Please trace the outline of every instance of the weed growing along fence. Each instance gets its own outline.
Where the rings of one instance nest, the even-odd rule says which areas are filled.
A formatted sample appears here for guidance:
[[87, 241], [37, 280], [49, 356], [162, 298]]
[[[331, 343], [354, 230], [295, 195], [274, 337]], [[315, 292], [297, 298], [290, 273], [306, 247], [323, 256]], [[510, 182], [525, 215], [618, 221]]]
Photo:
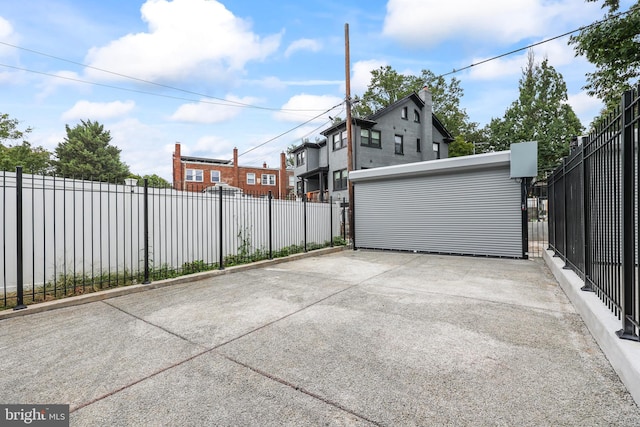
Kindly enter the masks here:
[[230, 193], [223, 190], [210, 192], [177, 191], [170, 188], [155, 188], [25, 174], [2, 172], [0, 190], [2, 221], [0, 256], [0, 276], [3, 291], [0, 308], [21, 306], [26, 303], [137, 283], [141, 283], [306, 251], [343, 242], [340, 233], [343, 210], [338, 203], [312, 203], [305, 200], [287, 200]]

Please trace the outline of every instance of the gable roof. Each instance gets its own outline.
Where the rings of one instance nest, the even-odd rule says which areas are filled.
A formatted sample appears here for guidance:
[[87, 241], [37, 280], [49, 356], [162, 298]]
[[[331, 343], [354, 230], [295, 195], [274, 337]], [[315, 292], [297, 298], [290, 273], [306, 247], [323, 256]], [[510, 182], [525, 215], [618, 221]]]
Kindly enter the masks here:
[[[353, 118], [352, 123], [364, 128], [370, 128], [377, 124], [376, 119], [386, 114], [391, 110], [408, 100], [413, 101], [419, 109], [424, 108], [425, 103], [416, 92], [412, 92], [412, 93], [393, 103], [377, 111], [373, 114], [364, 118]], [[445, 127], [438, 117], [432, 112], [432, 119], [433, 125], [440, 133], [446, 143], [452, 142], [454, 139], [450, 132]], [[322, 131], [321, 134], [327, 136], [344, 126], [346, 129], [346, 121], [343, 120]]]

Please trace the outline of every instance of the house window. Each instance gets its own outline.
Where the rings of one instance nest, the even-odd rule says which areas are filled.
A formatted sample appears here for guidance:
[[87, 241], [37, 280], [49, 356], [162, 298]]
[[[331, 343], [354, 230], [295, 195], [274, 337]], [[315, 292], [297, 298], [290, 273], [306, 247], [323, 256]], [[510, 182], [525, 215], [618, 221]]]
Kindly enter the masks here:
[[301, 180], [297, 182], [296, 189], [297, 194], [301, 195], [302, 194], [304, 193], [304, 182]]
[[219, 183], [221, 178], [220, 177], [220, 171], [214, 170], [213, 169], [210, 173], [211, 182], [214, 183]]
[[438, 143], [433, 143], [433, 150], [435, 154], [435, 158], [438, 159], [442, 158], [441, 157], [440, 150], [440, 144]]
[[403, 154], [403, 136], [399, 135], [395, 135], [395, 154]]
[[381, 148], [381, 135], [380, 131], [367, 129], [361, 129], [361, 146], [367, 146], [377, 148]]
[[288, 186], [290, 187], [294, 187], [295, 185], [295, 177], [292, 175], [291, 175], [287, 178], [289, 178], [288, 182], [289, 180]]
[[275, 174], [262, 174], [262, 185], [276, 186], [276, 178]]
[[417, 147], [417, 152], [421, 152], [421, 141], [419, 137], [417, 140], [416, 149]]
[[341, 133], [333, 135], [333, 149], [334, 151], [345, 147], [347, 142], [346, 139], [346, 131], [342, 131]]
[[420, 115], [418, 110], [414, 110], [414, 122], [419, 123], [420, 121]]
[[348, 173], [347, 169], [343, 169], [343, 170], [334, 171], [333, 176], [333, 189], [334, 191], [343, 190], [347, 188], [347, 181]]
[[256, 183], [256, 177], [255, 173], [247, 173], [246, 176], [246, 181], [248, 185], [255, 185]]
[[408, 111], [407, 107], [403, 107], [401, 111], [401, 118], [405, 120], [409, 119], [408, 118]]
[[304, 150], [297, 153], [296, 154], [296, 166], [302, 166], [305, 164], [306, 152]]
[[186, 181], [199, 182], [203, 182], [203, 170], [190, 169], [186, 169]]

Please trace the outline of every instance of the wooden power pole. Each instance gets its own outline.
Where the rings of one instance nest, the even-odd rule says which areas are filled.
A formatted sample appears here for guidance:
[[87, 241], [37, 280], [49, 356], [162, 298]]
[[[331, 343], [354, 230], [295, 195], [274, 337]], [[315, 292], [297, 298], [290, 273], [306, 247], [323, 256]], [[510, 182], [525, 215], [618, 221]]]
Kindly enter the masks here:
[[[346, 123], [347, 145], [347, 171], [349, 172], [355, 169], [354, 164], [353, 146], [352, 125], [351, 106], [350, 83], [350, 60], [349, 37], [349, 24], [345, 23], [345, 61], [346, 103]], [[353, 245], [355, 234], [354, 225], [354, 190], [351, 182], [348, 178], [349, 211], [349, 237]]]

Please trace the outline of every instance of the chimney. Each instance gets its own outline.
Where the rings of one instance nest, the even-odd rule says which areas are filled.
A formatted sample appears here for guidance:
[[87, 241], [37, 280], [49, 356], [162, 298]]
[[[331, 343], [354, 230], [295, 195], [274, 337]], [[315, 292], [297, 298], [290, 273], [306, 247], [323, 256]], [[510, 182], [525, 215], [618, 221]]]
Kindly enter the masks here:
[[181, 160], [181, 147], [180, 143], [175, 143], [175, 147], [173, 157], [173, 185], [174, 189], [181, 190], [183, 189], [183, 170]]
[[266, 168], [268, 167], [266, 162], [263, 163], [263, 168], [267, 169]]
[[421, 130], [422, 160], [432, 160], [436, 158], [435, 154], [433, 151], [433, 106], [432, 95], [428, 87], [424, 86], [422, 90], [420, 91], [419, 96], [424, 103], [425, 104], [422, 110], [421, 124], [422, 128]]
[[287, 194], [288, 178], [286, 159], [286, 156], [284, 152], [281, 152], [280, 159], [280, 167], [279, 188], [280, 198], [285, 198]]
[[233, 176], [234, 182], [231, 183], [232, 186], [235, 186], [241, 188], [243, 187], [240, 184], [239, 168], [238, 161], [238, 151], [237, 147], [234, 147], [233, 152]]

